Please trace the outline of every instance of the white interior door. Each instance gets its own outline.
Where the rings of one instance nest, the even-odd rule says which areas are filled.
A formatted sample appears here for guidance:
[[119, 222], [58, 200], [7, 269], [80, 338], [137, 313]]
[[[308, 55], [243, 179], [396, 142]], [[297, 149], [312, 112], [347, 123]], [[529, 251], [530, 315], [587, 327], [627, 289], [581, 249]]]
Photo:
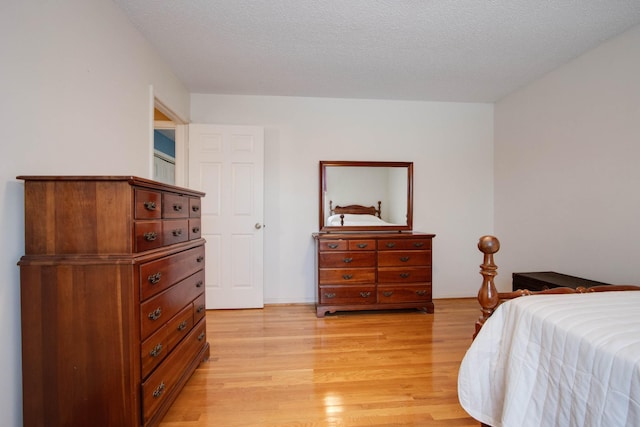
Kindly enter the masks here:
[[206, 305], [208, 309], [247, 308], [263, 308], [263, 227], [264, 131], [262, 127], [197, 124], [190, 124], [189, 129], [189, 187], [203, 191], [206, 195], [202, 201], [201, 223], [202, 235], [206, 240], [206, 264], [205, 271], [206, 293]]

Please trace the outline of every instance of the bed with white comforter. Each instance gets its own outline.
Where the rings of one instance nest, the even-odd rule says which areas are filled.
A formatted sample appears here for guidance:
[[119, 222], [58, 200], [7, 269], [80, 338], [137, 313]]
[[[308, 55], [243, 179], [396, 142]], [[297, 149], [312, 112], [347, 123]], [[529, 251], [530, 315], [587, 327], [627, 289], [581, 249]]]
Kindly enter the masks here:
[[475, 419], [494, 427], [547, 426], [574, 427], [595, 427], [640, 426], [640, 292], [604, 292], [579, 294], [525, 296], [501, 304], [484, 325], [470, 347], [461, 365], [458, 380], [458, 392], [461, 405]]

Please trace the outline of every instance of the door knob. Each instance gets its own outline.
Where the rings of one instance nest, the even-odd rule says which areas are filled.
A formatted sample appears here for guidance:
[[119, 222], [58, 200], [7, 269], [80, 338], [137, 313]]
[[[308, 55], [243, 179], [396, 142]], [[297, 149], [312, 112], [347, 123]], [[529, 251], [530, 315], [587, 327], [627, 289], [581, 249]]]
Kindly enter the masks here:
[[259, 230], [260, 229], [264, 226], [263, 225], [259, 223], [256, 223], [254, 227]]

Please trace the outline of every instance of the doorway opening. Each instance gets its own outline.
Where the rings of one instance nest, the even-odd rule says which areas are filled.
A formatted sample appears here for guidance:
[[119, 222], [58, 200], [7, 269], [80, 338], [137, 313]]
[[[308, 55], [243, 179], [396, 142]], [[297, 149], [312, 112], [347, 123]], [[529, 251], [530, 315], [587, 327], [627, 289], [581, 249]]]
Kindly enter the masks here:
[[175, 171], [176, 161], [176, 149], [175, 145], [176, 131], [176, 125], [172, 120], [155, 107], [154, 109], [154, 128], [153, 137], [154, 145], [153, 164], [153, 179], [171, 185], [175, 185], [176, 181], [176, 175]]
[[186, 154], [187, 122], [180, 117], [158, 99], [159, 98], [153, 97], [153, 130], [152, 141], [153, 145], [152, 158], [152, 171], [153, 179], [170, 185], [185, 186], [187, 182], [186, 175]]

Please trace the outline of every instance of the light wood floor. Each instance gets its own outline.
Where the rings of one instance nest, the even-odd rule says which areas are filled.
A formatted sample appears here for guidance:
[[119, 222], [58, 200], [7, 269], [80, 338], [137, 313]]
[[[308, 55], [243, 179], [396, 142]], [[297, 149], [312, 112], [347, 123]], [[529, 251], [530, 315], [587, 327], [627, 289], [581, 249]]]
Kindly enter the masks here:
[[459, 405], [457, 397], [457, 373], [460, 362], [469, 345], [480, 310], [476, 299], [435, 300], [435, 314], [426, 314], [414, 311], [341, 313], [318, 319], [312, 305], [268, 306], [261, 310], [228, 310], [207, 312], [207, 331], [212, 358], [198, 368], [162, 422], [161, 427], [316, 426], [479, 426]]

